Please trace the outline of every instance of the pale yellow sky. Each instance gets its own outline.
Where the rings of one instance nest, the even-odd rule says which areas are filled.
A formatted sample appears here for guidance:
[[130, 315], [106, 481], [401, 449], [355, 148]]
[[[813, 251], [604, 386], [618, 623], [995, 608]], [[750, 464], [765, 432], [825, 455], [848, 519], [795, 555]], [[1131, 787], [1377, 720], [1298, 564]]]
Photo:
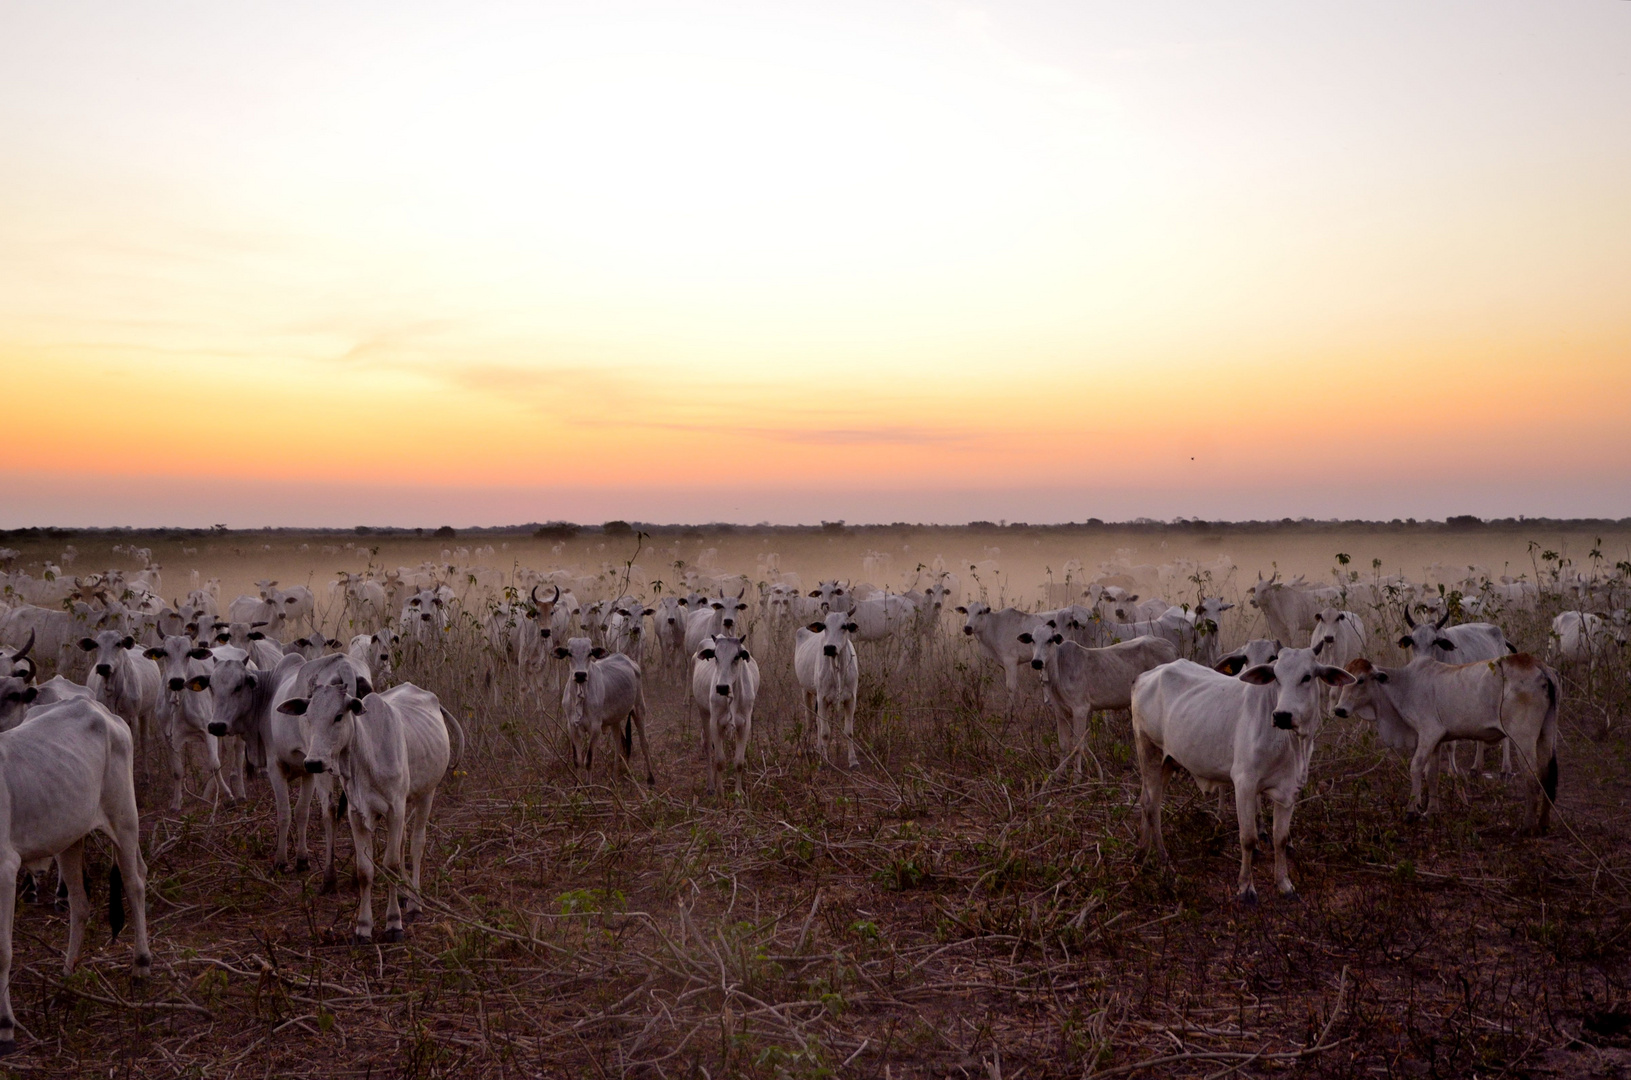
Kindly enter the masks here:
[[0, 66], [0, 377], [11, 390], [10, 497], [0, 500], [0, 523], [477, 524], [549, 518], [941, 520], [1158, 516], [1631, 515], [1631, 4], [959, 4], [236, 5], [22, 5], [6, 9]]

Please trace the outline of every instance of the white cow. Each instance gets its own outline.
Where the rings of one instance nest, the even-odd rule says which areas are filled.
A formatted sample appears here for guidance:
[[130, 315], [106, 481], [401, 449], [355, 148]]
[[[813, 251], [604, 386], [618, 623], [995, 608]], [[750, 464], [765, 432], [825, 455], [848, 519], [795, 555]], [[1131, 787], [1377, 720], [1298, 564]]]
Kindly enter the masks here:
[[1627, 643], [1624, 631], [1599, 615], [1577, 611], [1565, 611], [1555, 617], [1551, 625], [1551, 639], [1548, 650], [1549, 657], [1576, 663], [1594, 664], [1601, 660], [1612, 644], [1622, 647]]
[[131, 728], [136, 746], [141, 747], [148, 733], [161, 718], [161, 680], [158, 666], [140, 652], [133, 637], [120, 635], [117, 631], [106, 630], [80, 641], [79, 648], [92, 655], [92, 670], [85, 684], [98, 702], [123, 719]]
[[365, 674], [373, 687], [378, 688], [389, 685], [392, 676], [391, 651], [400, 645], [400, 637], [395, 631], [383, 629], [375, 633], [356, 635], [347, 646], [346, 652]]
[[71, 973], [82, 943], [90, 908], [84, 885], [84, 841], [92, 832], [103, 832], [113, 843], [116, 863], [109, 880], [110, 927], [116, 936], [124, 924], [122, 895], [128, 890], [134, 938], [134, 977], [145, 980], [151, 971], [145, 904], [146, 870], [140, 851], [139, 822], [133, 776], [132, 737], [124, 722], [93, 701], [76, 699], [36, 709], [24, 724], [0, 734], [0, 1053], [14, 1049], [16, 1024], [8, 992], [12, 961], [12, 933], [18, 872], [24, 865], [55, 857], [68, 892], [70, 926], [63, 970]]
[[843, 612], [831, 611], [820, 621], [798, 629], [795, 634], [794, 657], [795, 674], [803, 691], [807, 708], [814, 712], [817, 726], [817, 753], [826, 760], [830, 726], [834, 715], [842, 715], [848, 752], [848, 767], [852, 769], [859, 765], [854, 736], [854, 718], [858, 694], [859, 667], [852, 637], [856, 627]]
[[686, 612], [682, 597], [668, 596], [657, 601], [653, 616], [659, 661], [664, 670], [676, 666], [684, 659]]
[[[1410, 659], [1430, 659], [1449, 664], [1461, 664], [1498, 659], [1516, 651], [1509, 643], [1500, 627], [1487, 623], [1470, 623], [1446, 627], [1450, 615], [1447, 611], [1433, 623], [1415, 623], [1407, 604], [1403, 614], [1409, 632], [1398, 640], [1398, 646], [1406, 651]], [[1485, 743], [1480, 740], [1476, 746], [1472, 768], [1476, 773], [1484, 768]], [[1502, 743], [1502, 775], [1509, 776], [1512, 772], [1511, 746]], [[1445, 747], [1445, 757], [1451, 773], [1455, 775], [1461, 772], [1452, 744]]]
[[143, 655], [158, 664], [164, 686], [163, 695], [170, 769], [174, 785], [171, 810], [180, 810], [183, 802], [185, 773], [185, 754], [188, 746], [197, 746], [209, 781], [203, 796], [206, 801], [212, 801], [224, 791], [229, 800], [245, 796], [241, 771], [225, 764], [219, 740], [206, 730], [213, 717], [213, 705], [207, 689], [189, 689], [189, 679], [208, 675], [214, 664], [214, 657], [210, 650], [197, 645], [186, 635], [171, 635], [158, 645], [146, 649]]
[[1263, 612], [1271, 636], [1284, 641], [1295, 641], [1305, 637], [1314, 630], [1314, 615], [1326, 605], [1322, 592], [1305, 586], [1298, 582], [1287, 583], [1279, 581], [1277, 573], [1266, 581], [1259, 576], [1257, 583], [1248, 591], [1251, 605]]
[[[1354, 660], [1360, 658], [1365, 650], [1367, 635], [1364, 622], [1357, 614], [1328, 606], [1315, 614], [1315, 627], [1311, 634], [1309, 646], [1322, 662], [1344, 668]], [[1327, 688], [1322, 691], [1322, 708], [1329, 710], [1334, 692]]]
[[852, 633], [856, 642], [871, 642], [887, 640], [900, 632], [913, 628], [918, 622], [917, 608], [908, 597], [892, 594], [885, 594], [874, 598], [855, 601], [849, 609], [850, 620], [858, 628]]
[[1335, 714], [1340, 717], [1352, 715], [1375, 722], [1383, 742], [1410, 755], [1411, 796], [1406, 819], [1414, 819], [1421, 810], [1424, 778], [1429, 792], [1424, 812], [1430, 814], [1438, 807], [1438, 745], [1451, 739], [1491, 742], [1507, 739], [1516, 749], [1526, 772], [1525, 828], [1545, 833], [1557, 788], [1557, 718], [1561, 683], [1554, 671], [1528, 654], [1511, 654], [1492, 660], [1453, 665], [1420, 658], [1401, 668], [1382, 668], [1360, 658], [1348, 668], [1358, 680], [1342, 692]]
[[1288, 874], [1286, 848], [1296, 799], [1306, 780], [1313, 747], [1322, 719], [1315, 688], [1320, 682], [1338, 687], [1354, 682], [1354, 677], [1340, 668], [1320, 663], [1309, 649], [1282, 649], [1273, 663], [1246, 668], [1236, 679], [1183, 659], [1137, 676], [1132, 693], [1132, 724], [1142, 784], [1140, 846], [1166, 861], [1159, 814], [1166, 784], [1175, 768], [1186, 769], [1205, 792], [1230, 783], [1235, 793], [1241, 859], [1237, 895], [1245, 904], [1257, 903], [1251, 868], [1257, 841], [1257, 809], [1260, 796], [1266, 795], [1273, 805], [1274, 876], [1279, 893], [1290, 896], [1295, 891]]
[[[464, 741], [462, 730], [433, 694], [407, 682], [380, 693], [368, 693], [358, 698], [342, 676], [333, 676], [315, 685], [307, 697], [287, 699], [277, 707], [282, 714], [303, 717], [308, 740], [304, 769], [311, 774], [334, 773], [340, 779], [353, 837], [360, 899], [353, 937], [361, 944], [373, 939], [372, 888], [375, 875], [375, 833], [382, 821], [385, 833], [384, 865], [389, 875], [384, 940], [401, 941], [404, 923], [418, 914], [420, 881], [428, 821], [437, 787], [453, 762], [451, 733], [457, 733], [461, 757]], [[404, 879], [403, 840], [407, 833], [412, 869], [406, 876], [406, 904], [398, 908], [398, 882]]]
[[747, 610], [748, 604], [739, 596], [735, 598], [722, 598], [704, 601], [690, 605], [686, 623], [685, 640], [685, 652], [693, 656], [700, 650], [705, 639], [720, 636], [735, 636], [742, 612]]
[[692, 693], [703, 729], [703, 741], [708, 753], [708, 793], [718, 793], [728, 754], [734, 758], [737, 792], [741, 793], [741, 773], [745, 767], [747, 746], [752, 730], [753, 711], [760, 683], [759, 666], [738, 638], [723, 636], [711, 639], [694, 657], [692, 679]]
[[817, 588], [809, 592], [809, 597], [818, 600], [827, 611], [847, 612], [853, 604], [854, 598], [849, 588], [849, 581], [830, 579], [819, 582]]
[[615, 607], [607, 617], [605, 628], [605, 644], [610, 651], [628, 656], [638, 663], [642, 659], [644, 636], [644, 619], [656, 615], [656, 609], [634, 605]]
[[1040, 673], [1047, 697], [1054, 711], [1061, 756], [1059, 770], [1073, 759], [1076, 773], [1080, 776], [1088, 721], [1093, 710], [1130, 708], [1133, 682], [1145, 671], [1177, 659], [1178, 650], [1170, 641], [1145, 636], [1105, 648], [1087, 648], [1065, 638], [1056, 625], [1050, 623], [1019, 635], [1020, 642], [1032, 646], [1031, 667]]
[[1010, 705], [1018, 691], [1020, 665], [1030, 659], [1030, 648], [1019, 641], [1019, 635], [1042, 625], [1042, 620], [1033, 614], [1010, 607], [994, 611], [984, 602], [972, 601], [965, 606], [961, 605], [954, 610], [966, 616], [963, 628], [964, 635], [974, 638], [982, 653], [1002, 667]]
[[565, 681], [562, 693], [562, 708], [572, 748], [574, 768], [581, 764], [586, 780], [591, 774], [594, 745], [603, 735], [616, 746], [611, 767], [614, 781], [620, 764], [626, 768], [631, 755], [633, 730], [637, 728], [648, 773], [648, 784], [655, 784], [644, 723], [648, 709], [644, 696], [641, 670], [637, 662], [622, 654], [610, 654], [584, 637], [574, 637], [554, 651], [557, 658], [569, 662], [570, 677]]

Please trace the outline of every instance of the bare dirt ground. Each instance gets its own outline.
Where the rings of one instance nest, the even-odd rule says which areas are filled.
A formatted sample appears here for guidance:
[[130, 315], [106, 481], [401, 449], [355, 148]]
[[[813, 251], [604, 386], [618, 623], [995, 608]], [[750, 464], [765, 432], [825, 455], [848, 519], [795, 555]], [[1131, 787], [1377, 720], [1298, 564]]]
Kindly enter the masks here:
[[[12, 995], [22, 1032], [4, 1075], [188, 1077], [337, 1076], [921, 1077], [1244, 1076], [1631, 1076], [1631, 847], [1626, 812], [1631, 786], [1624, 661], [1594, 672], [1566, 671], [1560, 798], [1549, 837], [1519, 836], [1516, 790], [1495, 778], [1446, 778], [1443, 815], [1405, 824], [1406, 765], [1358, 721], [1328, 721], [1292, 831], [1298, 900], [1273, 899], [1259, 863], [1260, 908], [1235, 903], [1236, 824], [1184, 779], [1173, 783], [1165, 816], [1172, 871], [1141, 867], [1134, 856], [1136, 783], [1124, 713], [1100, 718], [1091, 743], [1105, 778], [1050, 779], [1053, 736], [1034, 693], [1009, 714], [998, 673], [954, 637], [895, 671], [894, 656], [862, 652], [861, 769], [849, 774], [814, 761], [784, 642], [760, 650], [766, 678], [742, 796], [706, 797], [697, 725], [674, 674], [649, 673], [656, 787], [598, 772], [584, 785], [569, 770], [554, 698], [491, 666], [468, 625], [445, 657], [406, 662], [399, 675], [434, 690], [468, 725], [472, 746], [436, 805], [424, 883], [427, 912], [399, 945], [351, 946], [350, 836], [341, 831], [341, 894], [319, 895], [320, 873], [274, 874], [270, 796], [260, 780], [246, 805], [169, 810], [157, 751], [141, 790], [156, 977], [132, 984], [128, 937], [108, 946], [105, 918], [94, 919], [80, 971], [61, 976], [65, 916], [20, 905]], [[1327, 579], [1335, 551], [1419, 578], [1432, 563], [1529, 570], [1529, 538], [1583, 560], [1594, 536], [1332, 534], [1036, 537], [1011, 532], [797, 538], [659, 538], [639, 556], [652, 571], [713, 546], [719, 567], [749, 572], [766, 549], [805, 577], [859, 576], [862, 552], [887, 549], [897, 576], [916, 561], [997, 561], [1007, 598], [1034, 601], [1036, 585], [1074, 556], [1092, 569], [1124, 547], [1141, 563], [1228, 553], [1241, 568], [1220, 590], [1234, 596], [1271, 565]], [[185, 592], [187, 569], [222, 578], [226, 600], [262, 575], [322, 584], [366, 557], [320, 555], [322, 539], [236, 534], [152, 542], [170, 592]], [[515, 540], [501, 558], [536, 567], [624, 560], [634, 544], [585, 535], [553, 555], [547, 542]], [[411, 566], [452, 543], [385, 540], [375, 563]], [[1507, 621], [1522, 646], [1544, 651], [1548, 612]], [[128, 563], [81, 536], [77, 570]], [[1231, 642], [1253, 634], [1244, 617], [1224, 629]], [[92, 900], [105, 906], [104, 853]], [[39, 540], [22, 561], [57, 551]]]

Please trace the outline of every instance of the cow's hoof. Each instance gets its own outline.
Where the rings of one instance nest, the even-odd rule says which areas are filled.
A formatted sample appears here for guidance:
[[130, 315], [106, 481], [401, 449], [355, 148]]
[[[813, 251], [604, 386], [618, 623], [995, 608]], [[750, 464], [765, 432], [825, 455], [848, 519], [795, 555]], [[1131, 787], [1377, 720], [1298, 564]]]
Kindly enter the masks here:
[[309, 859], [303, 856], [296, 859], [295, 866], [295, 870], [297, 873], [309, 871], [310, 867]]
[[383, 940], [388, 943], [397, 943], [402, 941], [404, 937], [404, 933], [401, 927], [389, 928], [383, 933]]
[[1282, 900], [1301, 904], [1302, 900], [1300, 894], [1296, 891], [1294, 887], [1289, 887], [1279, 892]]
[[371, 946], [373, 943], [371, 934], [354, 933], [352, 939], [353, 946], [360, 947]]
[[135, 958], [132, 978], [139, 981], [151, 977], [152, 967], [152, 959], [150, 954], [138, 954]]
[[1405, 823], [1413, 825], [1418, 823], [1423, 819], [1420, 812], [1412, 809], [1406, 811], [1404, 817]]
[[337, 893], [337, 880], [333, 873], [331, 872], [324, 877], [320, 890], [320, 895], [331, 895]]
[[409, 925], [418, 921], [422, 915], [421, 911], [415, 909], [413, 910], [404, 910], [403, 915], [403, 921], [404, 925]]
[[1241, 905], [1250, 908], [1256, 908], [1259, 903], [1258, 897], [1255, 889], [1250, 889], [1238, 895], [1238, 900]]
[[52, 903], [53, 910], [58, 913], [65, 913], [69, 911], [69, 904], [67, 900], [63, 899], [55, 899]]
[[8, 1055], [14, 1053], [18, 1048], [17, 1043], [14, 1037], [0, 1039], [0, 1056]]

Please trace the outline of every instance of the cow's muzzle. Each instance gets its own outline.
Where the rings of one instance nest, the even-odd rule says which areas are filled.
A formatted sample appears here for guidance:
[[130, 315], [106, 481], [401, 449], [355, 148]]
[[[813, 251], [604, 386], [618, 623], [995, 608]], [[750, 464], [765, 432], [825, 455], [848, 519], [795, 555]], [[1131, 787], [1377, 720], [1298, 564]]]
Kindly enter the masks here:
[[963, 630], [964, 634], [971, 636], [974, 634], [974, 629], [970, 626], [964, 625]]
[[100, 663], [93, 668], [96, 674], [105, 678], [111, 676], [112, 669], [110, 664]]
[[207, 730], [210, 735], [217, 737], [225, 737], [228, 733], [228, 725], [222, 722], [212, 722], [207, 725]]
[[1349, 712], [1346, 708], [1338, 707], [1333, 710], [1334, 717], [1345, 719], [1349, 717]]
[[1034, 659], [1030, 663], [1032, 668], [1036, 670], [1043, 670], [1045, 666], [1044, 660]]
[[322, 774], [325, 770], [325, 763], [320, 760], [307, 759], [304, 763], [304, 768], [307, 773], [312, 774]]
[[830, 657], [836, 657], [838, 653], [837, 645], [828, 644], [823, 646], [823, 655]]
[[185, 680], [181, 678], [170, 678], [167, 684], [169, 690], [179, 692], [185, 688]]
[[1272, 715], [1273, 726], [1282, 730], [1292, 730], [1294, 727], [1294, 718], [1292, 713], [1285, 711], [1275, 711]]
[[573, 678], [576, 683], [582, 684], [587, 682], [587, 672], [581, 671], [573, 672]]
[[722, 684], [717, 686], [716, 687], [716, 693], [720, 696], [729, 696], [731, 692], [730, 686]]

